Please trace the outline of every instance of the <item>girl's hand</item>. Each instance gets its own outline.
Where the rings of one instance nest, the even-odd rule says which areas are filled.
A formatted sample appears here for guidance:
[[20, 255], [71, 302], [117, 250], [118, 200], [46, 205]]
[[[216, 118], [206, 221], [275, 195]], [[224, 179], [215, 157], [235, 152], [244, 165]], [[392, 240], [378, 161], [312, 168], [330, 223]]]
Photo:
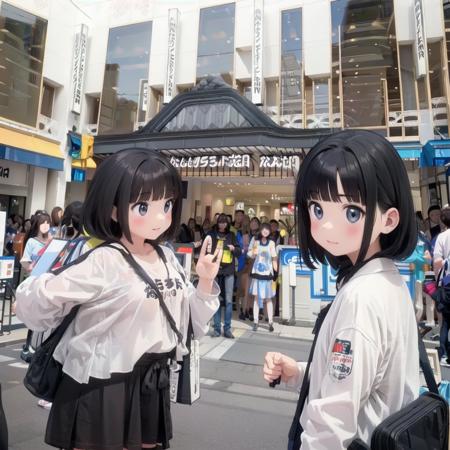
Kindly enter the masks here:
[[201, 249], [198, 261], [196, 267], [196, 272], [199, 278], [207, 280], [213, 280], [217, 275], [219, 269], [223, 254], [223, 248], [216, 248], [215, 254], [209, 253], [207, 255], [207, 248], [211, 249], [212, 243], [211, 236], [207, 236], [204, 241]]
[[276, 352], [268, 352], [265, 357], [265, 361], [263, 369], [264, 377], [265, 380], [270, 383], [280, 377], [283, 382], [287, 382], [294, 377], [298, 377], [300, 373], [297, 363], [294, 359], [289, 357], [286, 355]]

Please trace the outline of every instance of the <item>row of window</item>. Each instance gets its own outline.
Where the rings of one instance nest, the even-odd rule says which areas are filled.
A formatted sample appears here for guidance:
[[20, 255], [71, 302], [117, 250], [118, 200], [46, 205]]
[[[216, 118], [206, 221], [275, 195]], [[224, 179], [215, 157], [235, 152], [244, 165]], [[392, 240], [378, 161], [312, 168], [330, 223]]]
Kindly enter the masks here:
[[[280, 125], [301, 128], [332, 127], [372, 127], [385, 129], [388, 136], [418, 136], [419, 109], [432, 109], [434, 125], [444, 133], [448, 131], [447, 108], [448, 74], [443, 70], [448, 59], [446, 52], [450, 52], [450, 6], [444, 1], [446, 40], [428, 44], [429, 74], [424, 78], [416, 78], [412, 45], [398, 45], [396, 39], [393, 0], [374, 0], [368, 3], [355, 0], [336, 0], [331, 3], [332, 31], [332, 70], [329, 78], [312, 79], [304, 75], [302, 37], [302, 8], [297, 8], [281, 12], [281, 71], [279, 79], [265, 82], [265, 109]], [[39, 112], [50, 118], [55, 89], [47, 85], [42, 88], [42, 71], [47, 25], [45, 20], [2, 2], [0, 13], [0, 116], [27, 125], [36, 126]], [[153, 22], [144, 22], [110, 29], [108, 40], [103, 86], [98, 116], [98, 132], [102, 134], [130, 132], [156, 111], [147, 111], [149, 95], [161, 95], [147, 87]], [[228, 83], [238, 88], [244, 96], [249, 94], [251, 85], [234, 80], [234, 57], [235, 3], [200, 9], [197, 60], [197, 81], [208, 75], [220, 76]]]

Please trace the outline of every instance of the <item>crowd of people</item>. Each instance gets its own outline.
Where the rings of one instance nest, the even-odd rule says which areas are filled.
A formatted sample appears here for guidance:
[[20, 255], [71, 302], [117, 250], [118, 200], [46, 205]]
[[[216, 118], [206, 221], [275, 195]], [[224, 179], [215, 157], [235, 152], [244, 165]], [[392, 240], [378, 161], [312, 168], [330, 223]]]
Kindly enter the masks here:
[[[216, 213], [212, 221], [205, 219], [201, 225], [197, 219], [190, 218], [187, 224], [181, 225], [177, 241], [181, 243], [191, 243], [194, 247], [194, 256], [198, 257], [198, 251], [207, 236], [211, 237], [214, 250], [217, 246], [223, 248], [223, 255], [218, 274], [216, 279], [221, 291], [221, 303], [224, 307], [223, 328], [224, 337], [234, 339], [231, 328], [232, 309], [239, 309], [239, 319], [253, 321], [253, 331], [258, 330], [259, 322], [265, 316], [270, 333], [274, 331], [273, 321], [275, 316], [279, 316], [277, 249], [279, 245], [287, 244], [287, 233], [280, 222], [274, 219], [270, 220], [264, 216], [262, 221], [256, 217], [251, 218], [242, 210], [236, 210], [234, 216], [223, 213]], [[221, 307], [214, 316], [212, 336], [217, 337], [221, 335]]]

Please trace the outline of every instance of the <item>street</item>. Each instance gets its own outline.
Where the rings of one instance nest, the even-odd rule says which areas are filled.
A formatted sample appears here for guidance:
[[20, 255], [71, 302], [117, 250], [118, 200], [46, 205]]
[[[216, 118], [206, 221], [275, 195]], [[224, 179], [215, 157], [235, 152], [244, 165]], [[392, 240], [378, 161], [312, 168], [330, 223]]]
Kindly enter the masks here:
[[[287, 442], [287, 435], [294, 410], [297, 396], [295, 392], [285, 390], [282, 385], [272, 390], [262, 378], [262, 362], [266, 351], [273, 350], [285, 352], [300, 360], [306, 360], [310, 342], [280, 337], [276, 333], [272, 334], [267, 333], [262, 326], [258, 333], [242, 330], [236, 330], [236, 340], [231, 339], [204, 337], [201, 344], [202, 361], [201, 366], [201, 398], [193, 406], [173, 405], [174, 438], [170, 446], [175, 450], [222, 450], [285, 449]], [[21, 344], [16, 344], [0, 348], [0, 375], [3, 391], [3, 402], [8, 421], [11, 450], [37, 450], [53, 448], [42, 443], [48, 412], [37, 405], [37, 401], [21, 384], [27, 366], [19, 358]]]

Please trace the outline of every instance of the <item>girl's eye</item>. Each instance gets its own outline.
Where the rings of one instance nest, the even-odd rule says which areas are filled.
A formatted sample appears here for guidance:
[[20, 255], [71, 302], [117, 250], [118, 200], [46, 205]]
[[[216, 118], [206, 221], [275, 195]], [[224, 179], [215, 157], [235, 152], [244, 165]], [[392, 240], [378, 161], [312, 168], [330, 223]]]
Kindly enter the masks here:
[[346, 209], [346, 214], [347, 220], [351, 223], [355, 223], [359, 221], [362, 217], [364, 213], [361, 209], [357, 207], [352, 206], [347, 208]]
[[318, 203], [312, 202], [309, 207], [311, 215], [312, 214], [316, 218], [320, 221], [323, 217], [323, 211], [321, 207]]
[[139, 203], [134, 206], [133, 210], [137, 212], [140, 216], [144, 216], [147, 214], [148, 210], [148, 203], [142, 202], [144, 203]]
[[173, 205], [173, 201], [171, 200], [169, 200], [165, 202], [164, 209], [164, 213], [167, 213], [172, 209]]

